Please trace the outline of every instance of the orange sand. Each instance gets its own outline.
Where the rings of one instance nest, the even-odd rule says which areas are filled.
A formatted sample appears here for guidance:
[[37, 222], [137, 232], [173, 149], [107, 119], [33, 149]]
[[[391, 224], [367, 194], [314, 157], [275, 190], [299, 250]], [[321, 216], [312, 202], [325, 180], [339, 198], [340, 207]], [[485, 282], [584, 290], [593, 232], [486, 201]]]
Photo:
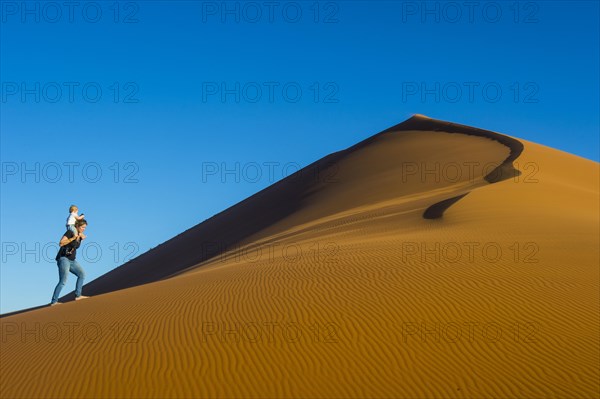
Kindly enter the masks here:
[[[599, 164], [540, 144], [417, 116], [346, 150], [330, 155], [83, 287], [92, 298], [1, 317], [0, 388], [1, 398], [196, 397], [259, 398], [266, 397], [439, 398], [486, 397], [596, 397], [600, 396], [599, 241]], [[437, 219], [423, 219], [423, 213], [433, 205], [465, 194]], [[484, 177], [497, 167], [505, 171], [501, 180], [491, 184]], [[522, 173], [507, 175], [511, 165]]]

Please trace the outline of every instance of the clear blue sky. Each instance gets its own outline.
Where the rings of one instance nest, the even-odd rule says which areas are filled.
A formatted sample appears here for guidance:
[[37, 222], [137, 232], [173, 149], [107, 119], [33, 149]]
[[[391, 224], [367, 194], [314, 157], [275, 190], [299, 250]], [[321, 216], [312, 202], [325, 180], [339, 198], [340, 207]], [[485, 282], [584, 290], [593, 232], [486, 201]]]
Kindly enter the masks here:
[[[194, 1], [84, 2], [79, 3], [2, 1], [0, 68], [2, 91], [0, 123], [2, 172], [0, 217], [2, 247], [0, 313], [48, 303], [57, 280], [57, 267], [53, 260], [70, 204], [75, 203], [89, 216], [88, 239], [78, 256], [89, 281], [234, 204], [317, 159], [351, 145], [417, 113], [505, 133], [599, 161], [599, 10], [597, 1], [479, 2], [471, 8], [468, 2], [375, 1], [305, 2], [208, 2]], [[63, 295], [74, 289], [75, 277], [70, 274]]]

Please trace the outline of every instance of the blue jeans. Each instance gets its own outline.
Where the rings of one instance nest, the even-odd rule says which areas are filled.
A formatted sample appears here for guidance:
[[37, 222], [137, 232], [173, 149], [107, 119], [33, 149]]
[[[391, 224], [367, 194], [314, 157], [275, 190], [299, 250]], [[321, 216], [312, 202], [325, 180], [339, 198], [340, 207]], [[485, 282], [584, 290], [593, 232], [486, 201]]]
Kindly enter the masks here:
[[72, 231], [75, 235], [77, 235], [77, 231], [74, 225], [66, 225], [67, 229], [68, 230]]
[[77, 279], [75, 293], [76, 297], [81, 296], [83, 283], [85, 277], [85, 273], [83, 269], [77, 261], [75, 260], [72, 261], [65, 257], [60, 257], [57, 262], [59, 275], [59, 281], [55, 288], [52, 299], [51, 303], [54, 303], [58, 301], [58, 298], [62, 289], [66, 283], [68, 274], [70, 272], [76, 275]]

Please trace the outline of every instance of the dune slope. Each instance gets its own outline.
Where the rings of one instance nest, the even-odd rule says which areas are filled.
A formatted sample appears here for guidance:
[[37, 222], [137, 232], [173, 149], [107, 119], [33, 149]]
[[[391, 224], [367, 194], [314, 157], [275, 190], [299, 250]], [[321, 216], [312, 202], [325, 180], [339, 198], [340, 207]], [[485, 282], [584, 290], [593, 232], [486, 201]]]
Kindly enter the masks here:
[[599, 397], [599, 283], [599, 164], [538, 144], [473, 128], [416, 116], [343, 151], [330, 155], [85, 286], [89, 299], [0, 318], [2, 337], [0, 357], [0, 397], [257, 397]]
[[[189, 267], [193, 267], [230, 249], [269, 235], [274, 231], [273, 225], [284, 231], [300, 223], [320, 220], [324, 217], [368, 204], [378, 204], [386, 200], [423, 198], [432, 207], [423, 211], [434, 218], [441, 216], [445, 208], [431, 198], [447, 199], [449, 193], [460, 193], [481, 183], [481, 177], [488, 181], [504, 179], [519, 173], [512, 168], [512, 161], [522, 150], [522, 143], [503, 135], [466, 126], [443, 122], [420, 116], [416, 116], [345, 150], [329, 155], [305, 168], [166, 242], [86, 285], [86, 292], [95, 295], [151, 282], [170, 277]], [[445, 153], [453, 146], [471, 154], [460, 164], [454, 161], [455, 153]], [[422, 132], [428, 132], [430, 142], [423, 146]], [[438, 134], [440, 130], [461, 135]], [[74, 299], [72, 293], [61, 299], [68, 300]], [[484, 138], [475, 140], [464, 135]], [[421, 165], [424, 160], [428, 161], [427, 165]]]

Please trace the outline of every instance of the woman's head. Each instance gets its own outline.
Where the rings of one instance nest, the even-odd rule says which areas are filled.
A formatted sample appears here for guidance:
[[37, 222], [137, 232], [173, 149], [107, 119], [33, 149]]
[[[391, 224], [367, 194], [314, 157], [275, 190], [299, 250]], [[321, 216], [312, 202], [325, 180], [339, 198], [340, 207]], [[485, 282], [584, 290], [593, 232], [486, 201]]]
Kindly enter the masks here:
[[75, 205], [71, 205], [69, 208], [69, 213], [77, 212], [78, 211], [78, 207]]
[[77, 231], [81, 233], [81, 232], [85, 231], [86, 228], [88, 223], [87, 222], [85, 219], [80, 219], [82, 220], [77, 220], [75, 223], [75, 227], [77, 230]]

